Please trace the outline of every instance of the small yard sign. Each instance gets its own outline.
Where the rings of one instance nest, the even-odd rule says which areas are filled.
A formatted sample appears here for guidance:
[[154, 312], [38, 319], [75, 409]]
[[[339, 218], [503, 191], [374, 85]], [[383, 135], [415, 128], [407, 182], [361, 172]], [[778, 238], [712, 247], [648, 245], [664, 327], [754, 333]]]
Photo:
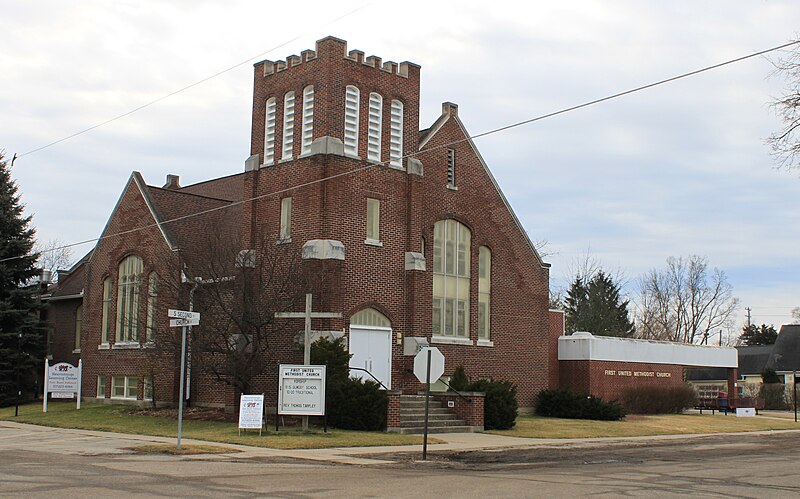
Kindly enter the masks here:
[[260, 434], [263, 427], [264, 401], [264, 394], [254, 395], [248, 395], [242, 394], [240, 399], [239, 418], [239, 422], [238, 426], [239, 430], [244, 429], [258, 429]]
[[45, 360], [45, 383], [43, 406], [43, 412], [47, 412], [47, 407], [48, 395], [52, 398], [77, 398], [77, 409], [80, 409], [82, 363], [80, 359], [77, 367], [67, 363], [59, 363], [49, 366], [49, 359]]

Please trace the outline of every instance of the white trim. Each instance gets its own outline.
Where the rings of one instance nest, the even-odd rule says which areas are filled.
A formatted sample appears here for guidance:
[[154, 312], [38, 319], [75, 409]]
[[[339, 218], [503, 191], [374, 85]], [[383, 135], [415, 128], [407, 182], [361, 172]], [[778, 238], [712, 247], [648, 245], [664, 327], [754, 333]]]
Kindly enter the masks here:
[[106, 350], [110, 349], [110, 343], [106, 342], [102, 343], [101, 342], [98, 346], [98, 350]]
[[139, 342], [129, 341], [122, 341], [113, 343], [112, 349], [139, 349], [141, 346]]
[[474, 344], [472, 340], [468, 338], [460, 337], [431, 336], [431, 343], [449, 344], [464, 345], [468, 345], [473, 346]]
[[379, 247], [383, 247], [383, 243], [379, 240], [371, 239], [368, 238], [363, 241], [367, 245]]
[[484, 339], [478, 339], [476, 345], [478, 346], [491, 347], [495, 346], [492, 340]]

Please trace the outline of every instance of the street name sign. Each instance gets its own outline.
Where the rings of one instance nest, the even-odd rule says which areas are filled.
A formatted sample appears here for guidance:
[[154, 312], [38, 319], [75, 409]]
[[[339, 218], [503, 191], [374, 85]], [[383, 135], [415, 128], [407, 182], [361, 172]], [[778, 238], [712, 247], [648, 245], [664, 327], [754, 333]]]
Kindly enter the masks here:
[[199, 319], [189, 318], [191, 319], [185, 319], [180, 318], [176, 319], [170, 319], [170, 327], [175, 327], [190, 326], [199, 325]]
[[200, 313], [198, 312], [177, 310], [173, 309], [168, 309], [168, 318], [185, 319], [200, 321]]

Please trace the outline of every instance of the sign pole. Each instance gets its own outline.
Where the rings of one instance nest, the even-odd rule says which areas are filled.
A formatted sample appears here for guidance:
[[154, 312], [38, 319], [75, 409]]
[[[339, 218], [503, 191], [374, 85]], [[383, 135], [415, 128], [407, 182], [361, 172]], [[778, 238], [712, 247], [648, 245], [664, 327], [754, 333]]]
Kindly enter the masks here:
[[[311, 346], [310, 342], [311, 324], [312, 294], [307, 292], [306, 296], [305, 307], [305, 317], [304, 340], [304, 365], [310, 365], [310, 356]], [[309, 416], [303, 416], [302, 421], [302, 428], [304, 432], [307, 432], [309, 428]]]
[[45, 361], [44, 385], [43, 408], [43, 412], [46, 413], [48, 406], [48, 400], [49, 378], [49, 359], [46, 358]]
[[179, 397], [178, 425], [177, 436], [177, 450], [181, 450], [182, 419], [183, 409], [183, 402], [185, 386], [185, 367], [186, 347], [187, 327], [185, 323], [182, 327], [181, 358]]
[[427, 355], [427, 367], [426, 382], [425, 405], [424, 433], [423, 448], [423, 461], [427, 460], [427, 455], [429, 410], [430, 381], [431, 361], [431, 356], [432, 352], [428, 348]]
[[82, 359], [79, 359], [78, 366], [78, 385], [77, 390], [78, 388], [77, 397], [77, 410], [80, 410], [81, 406], [82, 388]]
[[798, 379], [797, 372], [796, 369], [793, 373], [793, 388], [794, 410], [794, 421], [798, 423], [798, 418], [797, 395], [797, 381]]
[[19, 405], [21, 397], [21, 373], [20, 375], [21, 368], [22, 346], [22, 335], [21, 331], [18, 335], [18, 349], [17, 354], [16, 377], [16, 384], [17, 394], [15, 408], [15, 418], [18, 414]]

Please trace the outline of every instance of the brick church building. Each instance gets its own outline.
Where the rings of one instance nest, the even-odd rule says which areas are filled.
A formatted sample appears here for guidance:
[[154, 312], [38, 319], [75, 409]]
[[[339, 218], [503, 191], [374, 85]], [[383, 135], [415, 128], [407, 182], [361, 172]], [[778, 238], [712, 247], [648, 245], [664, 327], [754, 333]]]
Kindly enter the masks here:
[[[281, 61], [263, 61], [255, 65], [250, 153], [241, 173], [186, 186], [173, 174], [162, 187], [148, 185], [137, 171], [131, 175], [95, 248], [68, 275], [83, 281], [83, 290], [74, 281], [61, 302], [64, 316], [80, 312], [80, 335], [67, 326], [83, 364], [83, 397], [105, 401], [178, 402], [179, 360], [174, 344], [180, 329], [168, 327], [167, 309], [197, 308], [203, 318], [196, 332], [228, 331], [234, 321], [266, 311], [208, 314], [210, 288], [226, 289], [228, 301], [250, 281], [261, 284], [260, 290], [283, 286], [294, 275], [303, 275], [305, 290], [313, 294], [313, 311], [341, 313], [341, 318], [314, 319], [315, 337], [345, 337], [353, 367], [367, 370], [392, 392], [415, 393], [421, 386], [411, 371], [418, 344], [438, 346], [446, 358], [445, 376], [462, 365], [469, 376], [515, 382], [521, 407], [531, 407], [540, 389], [559, 386], [560, 377], [579, 387], [569, 369], [559, 371], [559, 336], [563, 335], [563, 316], [548, 310], [549, 265], [542, 260], [461, 121], [456, 104], [445, 102], [438, 120], [419, 131], [420, 66], [409, 62], [394, 63], [347, 48], [346, 41], [330, 37], [318, 41], [315, 48]], [[251, 336], [231, 333], [224, 341], [245, 342], [240, 354], [257, 353], [262, 367], [246, 384], [249, 393], [266, 393], [268, 407], [275, 407], [278, 363], [303, 363], [302, 319], [274, 319], [274, 306], [263, 323], [270, 331], [267, 349], [248, 343]], [[203, 347], [212, 353], [200, 362], [197, 343], [189, 356], [189, 395], [194, 405], [235, 407], [240, 390], [221, 380], [217, 367], [231, 360], [209, 343]], [[281, 300], [282, 311], [302, 311], [304, 303]], [[595, 362], [598, 357], [578, 352], [568, 362]], [[256, 300], [251, 292], [242, 292], [243, 302]], [[671, 382], [683, 382], [676, 372]]]
[[[162, 187], [148, 185], [137, 171], [132, 174], [90, 258], [85, 259], [81, 346], [84, 369], [84, 395], [107, 399], [154, 400], [170, 404], [177, 399], [178, 365], [174, 352], [160, 347], [159, 336], [174, 339], [178, 329], [168, 328], [167, 308], [185, 309], [192, 280], [212, 278], [191, 264], [199, 247], [207, 247], [209, 239], [236, 243], [239, 259], [280, 251], [296, 254], [305, 273], [319, 277], [312, 286], [314, 310], [342, 313], [342, 319], [315, 320], [313, 328], [334, 337], [345, 335], [353, 366], [366, 368], [390, 389], [414, 393], [420, 386], [410, 371], [416, 344], [430, 343], [446, 355], [446, 375], [462, 364], [470, 376], [510, 380], [518, 386], [521, 406], [531, 406], [534, 393], [547, 386], [554, 371], [548, 319], [549, 265], [542, 261], [458, 116], [457, 104], [443, 103], [441, 116], [429, 127], [419, 131], [420, 66], [409, 62], [394, 63], [347, 48], [346, 41], [330, 37], [317, 41], [316, 48], [278, 62], [264, 61], [255, 65], [250, 156], [242, 173], [183, 187], [173, 174]], [[234, 406], [239, 394], [197, 365], [191, 378], [191, 401], [197, 404]], [[300, 363], [303, 359], [296, 332], [303, 330], [303, 321], [287, 319], [285, 333], [270, 340], [271, 362]], [[256, 377], [251, 389], [275, 400], [278, 373], [271, 371]], [[179, 274], [188, 282], [183, 290], [166, 290]], [[172, 255], [179, 255], [184, 270], [163, 263]]]

